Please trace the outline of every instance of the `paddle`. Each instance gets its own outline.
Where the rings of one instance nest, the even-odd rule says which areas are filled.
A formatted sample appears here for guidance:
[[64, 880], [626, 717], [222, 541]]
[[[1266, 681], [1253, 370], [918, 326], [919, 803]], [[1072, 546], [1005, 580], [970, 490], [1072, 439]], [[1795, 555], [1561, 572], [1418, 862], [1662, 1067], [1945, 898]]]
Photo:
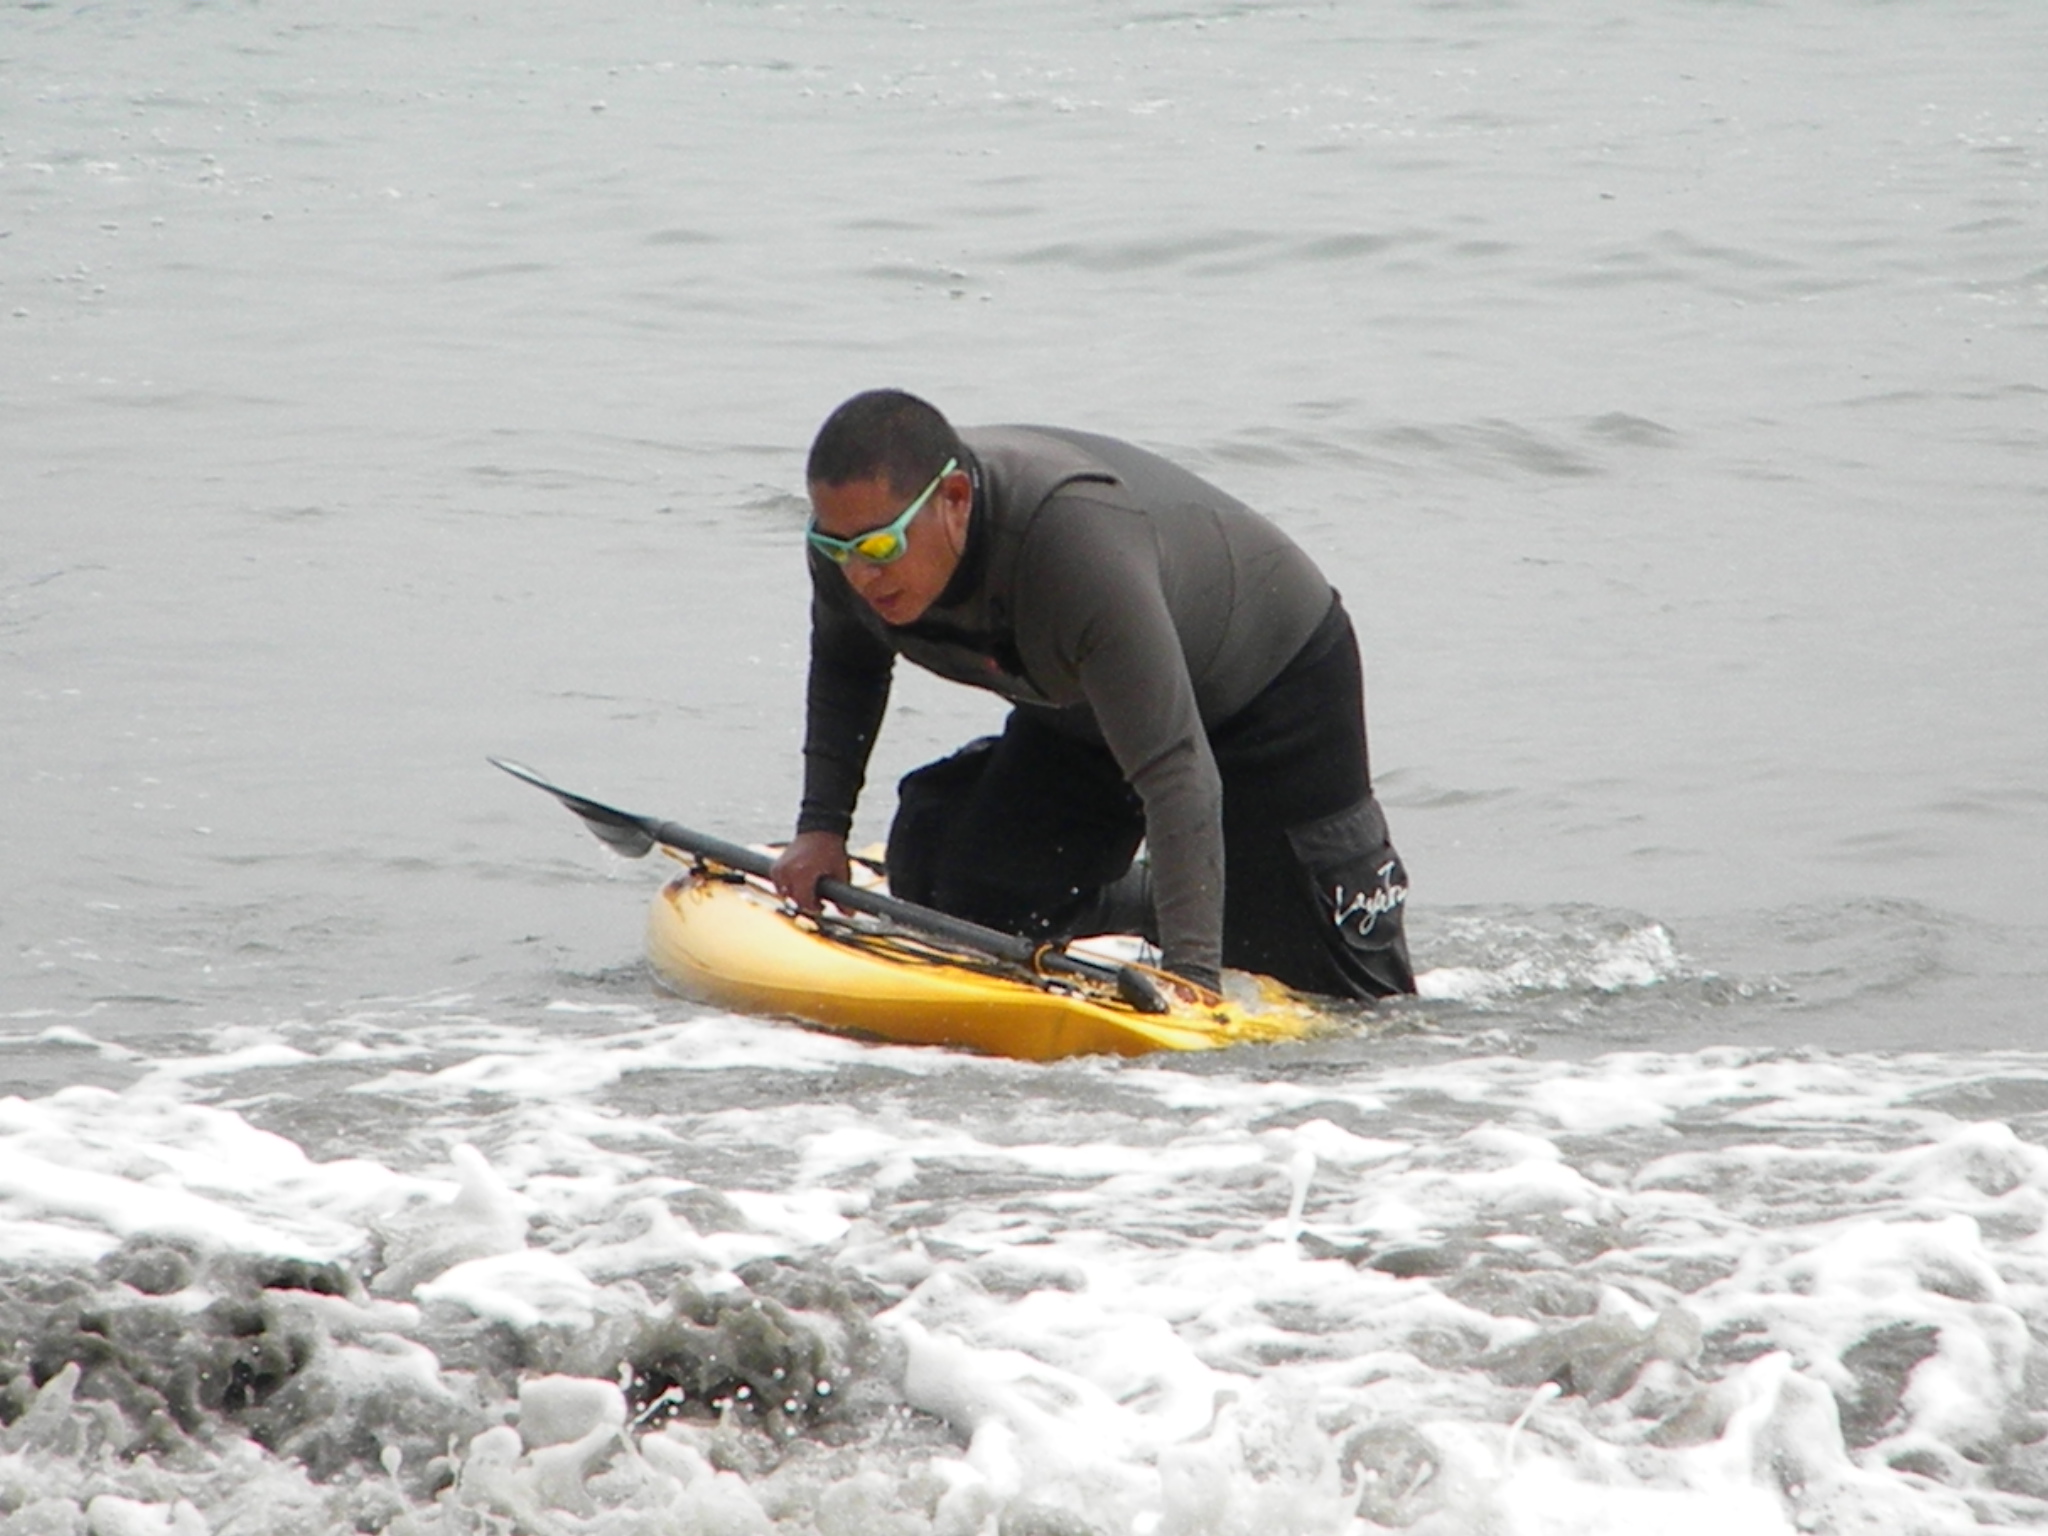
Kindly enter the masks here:
[[[888, 919], [904, 929], [1036, 972], [1070, 975], [1113, 986], [1121, 999], [1139, 1012], [1163, 1015], [1171, 1006], [1153, 979], [1138, 967], [1097, 960], [995, 930], [929, 908], [829, 879], [819, 881], [818, 894], [840, 908]], [[625, 857], [641, 858], [659, 844], [731, 869], [767, 880], [773, 861], [762, 852], [690, 830], [675, 823], [625, 812], [558, 787], [529, 767], [492, 756], [491, 764], [552, 796], [577, 815], [602, 842]]]

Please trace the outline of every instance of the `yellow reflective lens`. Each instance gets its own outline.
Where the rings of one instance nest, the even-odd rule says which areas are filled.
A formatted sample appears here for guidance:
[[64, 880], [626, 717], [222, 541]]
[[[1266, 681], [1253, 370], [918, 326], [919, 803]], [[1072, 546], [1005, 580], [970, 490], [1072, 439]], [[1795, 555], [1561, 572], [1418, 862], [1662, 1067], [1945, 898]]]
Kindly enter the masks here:
[[865, 560], [875, 563], [889, 563], [899, 558], [907, 547], [907, 540], [903, 534], [887, 529], [863, 536], [853, 542], [853, 552]]

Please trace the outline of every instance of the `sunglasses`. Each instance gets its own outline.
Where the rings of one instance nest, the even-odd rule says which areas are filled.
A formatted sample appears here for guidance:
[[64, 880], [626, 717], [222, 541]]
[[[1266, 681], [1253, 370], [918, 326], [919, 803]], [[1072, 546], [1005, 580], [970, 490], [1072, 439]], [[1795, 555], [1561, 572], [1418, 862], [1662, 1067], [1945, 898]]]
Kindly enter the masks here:
[[841, 539], [819, 532], [814, 520], [805, 534], [810, 545], [836, 564], [844, 565], [855, 556], [871, 564], [890, 564], [901, 558], [907, 549], [907, 528], [949, 474], [958, 468], [958, 459], [949, 459], [942, 469], [892, 522], [846, 539]]

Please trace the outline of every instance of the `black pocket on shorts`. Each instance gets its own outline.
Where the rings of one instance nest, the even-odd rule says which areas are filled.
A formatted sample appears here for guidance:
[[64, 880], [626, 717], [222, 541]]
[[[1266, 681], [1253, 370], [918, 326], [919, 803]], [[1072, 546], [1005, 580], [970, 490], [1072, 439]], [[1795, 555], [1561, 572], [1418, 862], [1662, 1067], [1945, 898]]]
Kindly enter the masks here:
[[1376, 799], [1370, 796], [1343, 811], [1290, 829], [1287, 836], [1297, 859], [1313, 882], [1321, 909], [1345, 948], [1357, 952], [1377, 952], [1400, 946], [1405, 960], [1403, 915], [1408, 892], [1408, 876], [1391, 844], [1384, 815]]

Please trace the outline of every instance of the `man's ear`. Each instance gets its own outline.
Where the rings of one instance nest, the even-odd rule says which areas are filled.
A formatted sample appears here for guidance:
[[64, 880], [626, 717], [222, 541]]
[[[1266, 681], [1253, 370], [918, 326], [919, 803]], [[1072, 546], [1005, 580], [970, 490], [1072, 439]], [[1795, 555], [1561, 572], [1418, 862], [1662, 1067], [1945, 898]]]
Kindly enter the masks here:
[[935, 495], [938, 506], [934, 509], [940, 513], [948, 532], [949, 540], [956, 554], [963, 550], [973, 501], [972, 480], [965, 470], [956, 470], [945, 477]]

